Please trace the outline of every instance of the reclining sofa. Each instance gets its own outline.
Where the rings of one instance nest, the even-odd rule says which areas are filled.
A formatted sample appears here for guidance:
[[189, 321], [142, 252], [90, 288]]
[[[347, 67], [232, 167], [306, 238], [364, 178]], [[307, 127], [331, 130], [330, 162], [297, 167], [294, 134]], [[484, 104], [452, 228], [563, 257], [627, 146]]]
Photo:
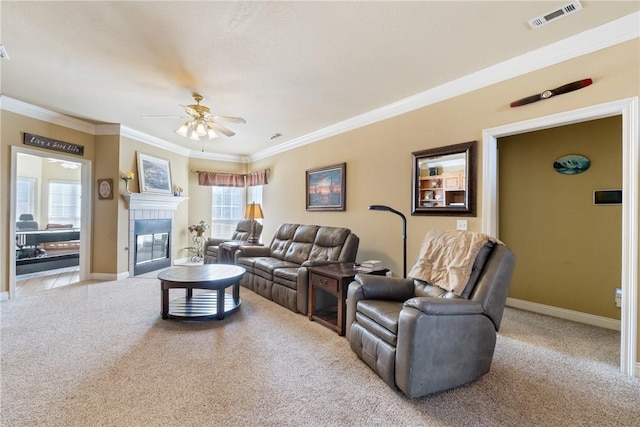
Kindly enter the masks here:
[[235, 263], [245, 268], [246, 272], [240, 282], [241, 285], [295, 312], [307, 314], [308, 288], [308, 266], [342, 262], [355, 262], [360, 239], [347, 228], [292, 224], [281, 224], [277, 229], [269, 245], [264, 247], [256, 246], [243, 246], [235, 254]]

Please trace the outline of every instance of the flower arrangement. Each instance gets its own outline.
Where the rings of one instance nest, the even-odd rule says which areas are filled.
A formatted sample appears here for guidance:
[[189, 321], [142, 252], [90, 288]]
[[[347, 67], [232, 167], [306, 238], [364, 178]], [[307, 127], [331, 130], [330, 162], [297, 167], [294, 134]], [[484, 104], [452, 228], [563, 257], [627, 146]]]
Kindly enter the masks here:
[[197, 224], [188, 226], [189, 231], [192, 233], [195, 231], [198, 235], [202, 235], [209, 227], [209, 225], [202, 220]]
[[130, 171], [126, 173], [121, 175], [121, 179], [128, 185], [129, 181], [133, 179], [135, 175], [134, 174], [132, 171]]

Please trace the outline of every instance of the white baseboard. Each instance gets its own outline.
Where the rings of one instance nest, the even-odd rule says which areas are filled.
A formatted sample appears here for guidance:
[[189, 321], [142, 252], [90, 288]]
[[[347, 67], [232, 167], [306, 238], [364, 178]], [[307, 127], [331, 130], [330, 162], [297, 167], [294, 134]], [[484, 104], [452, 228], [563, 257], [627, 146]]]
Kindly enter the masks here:
[[90, 277], [94, 280], [111, 281], [123, 280], [129, 277], [129, 272], [122, 272], [124, 273], [119, 273], [115, 274], [111, 273], [92, 273]]
[[[511, 298], [507, 298], [506, 305], [510, 307], [521, 309], [546, 315], [591, 325], [619, 331], [621, 330], [621, 321], [619, 320], [594, 315], [575, 311], [546, 305], [517, 299]], [[638, 371], [638, 366], [635, 371]]]
[[8, 300], [9, 298], [9, 292], [5, 291], [1, 292], [0, 293], [0, 301]]

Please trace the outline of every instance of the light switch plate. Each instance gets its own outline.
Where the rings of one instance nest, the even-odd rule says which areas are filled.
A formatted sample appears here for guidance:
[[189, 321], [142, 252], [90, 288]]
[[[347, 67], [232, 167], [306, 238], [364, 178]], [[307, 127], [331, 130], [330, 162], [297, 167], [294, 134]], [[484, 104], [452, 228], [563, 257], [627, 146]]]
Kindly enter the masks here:
[[467, 229], [467, 220], [457, 220], [457, 230], [466, 231]]

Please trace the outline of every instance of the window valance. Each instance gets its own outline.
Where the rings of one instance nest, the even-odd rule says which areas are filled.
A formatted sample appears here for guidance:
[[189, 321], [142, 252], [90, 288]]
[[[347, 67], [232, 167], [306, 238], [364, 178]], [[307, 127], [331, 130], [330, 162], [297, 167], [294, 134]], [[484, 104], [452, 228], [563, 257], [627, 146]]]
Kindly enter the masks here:
[[268, 184], [267, 173], [270, 171], [267, 169], [262, 171], [252, 172], [245, 174], [222, 173], [216, 172], [194, 171], [198, 173], [198, 181], [199, 185], [206, 186], [237, 187], [266, 185]]
[[251, 172], [246, 174], [247, 186], [257, 186], [264, 185], [268, 184], [268, 180], [267, 175], [268, 170], [262, 170], [264, 171]]

